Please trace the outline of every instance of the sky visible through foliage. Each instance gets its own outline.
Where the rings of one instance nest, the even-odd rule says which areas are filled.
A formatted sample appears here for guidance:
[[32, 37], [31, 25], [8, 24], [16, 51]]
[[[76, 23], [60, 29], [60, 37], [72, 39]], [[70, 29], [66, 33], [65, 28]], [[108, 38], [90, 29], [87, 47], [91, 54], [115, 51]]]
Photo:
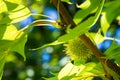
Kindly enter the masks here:
[[[114, 62], [116, 59], [116, 63], [120, 64], [117, 56], [116, 58], [115, 55], [112, 55], [112, 51], [115, 52], [111, 46], [115, 41], [115, 43], [118, 47], [115, 48], [115, 50], [119, 51], [120, 41], [120, 21], [119, 16], [120, 18], [120, 12], [117, 13], [111, 18], [112, 9], [114, 11], [115, 9], [120, 8], [119, 4], [118, 4], [112, 8], [110, 13], [110, 5], [113, 3], [110, 1], [112, 0], [106, 0], [106, 4], [108, 2], [102, 9], [101, 15], [99, 17], [99, 12], [101, 11], [93, 8], [98, 5], [97, 4], [91, 7], [91, 8], [87, 10], [92, 12], [90, 14], [85, 11], [83, 11], [90, 7], [88, 6], [79, 6], [79, 4], [86, 2], [89, 6], [89, 1], [93, 4], [94, 4], [95, 0], [90, 0], [88, 0], [88, 4], [86, 0], [62, 0], [64, 5], [65, 5], [70, 14], [77, 25], [78, 28], [72, 30], [68, 28], [68, 32], [68, 34], [67, 35], [63, 36], [67, 31], [63, 30], [65, 29], [58, 28], [53, 25], [41, 26], [31, 27], [29, 31], [29, 36], [28, 34], [27, 39], [23, 37], [19, 39], [19, 35], [18, 38], [18, 43], [16, 39], [17, 44], [20, 43], [24, 43], [24, 41], [26, 41], [24, 49], [25, 55], [24, 57], [24, 54], [15, 54], [20, 52], [23, 53], [20, 48], [19, 52], [15, 49], [19, 49], [20, 46], [24, 47], [22, 46], [24, 45], [18, 45], [17, 48], [10, 48], [12, 54], [11, 54], [6, 58], [6, 62], [4, 67], [3, 76], [1, 80], [45, 80], [43, 79], [52, 80], [57, 80], [56, 76], [62, 80], [69, 79], [75, 75], [79, 73], [74, 70], [86, 67], [86, 72], [93, 68], [97, 68], [95, 66], [101, 66], [99, 62], [85, 64], [79, 66], [73, 65], [71, 60], [69, 56], [65, 53], [65, 44], [61, 44], [57, 43], [60, 45], [49, 46], [36, 50], [36, 48], [40, 48], [39, 47], [57, 40], [62, 42], [63, 39], [63, 41], [67, 41], [71, 38], [78, 37], [80, 33], [81, 34], [89, 32], [93, 33], [88, 35], [95, 37], [94, 35], [97, 34], [98, 38], [93, 39], [99, 42], [95, 42], [97, 45], [98, 49], [106, 55], [108, 59], [109, 59]], [[23, 5], [27, 6], [31, 13], [37, 15], [32, 15], [24, 19], [17, 20], [11, 19], [11, 22], [7, 21], [10, 23], [15, 25], [18, 30], [20, 30], [33, 22], [37, 20], [44, 20], [57, 21], [62, 20], [64, 21], [60, 14], [59, 13], [59, 7], [58, 10], [57, 10], [52, 3], [51, 0], [23, 0]], [[83, 28], [83, 33], [82, 30], [78, 30], [81, 25], [83, 25], [81, 24], [79, 25], [79, 19], [77, 18], [81, 18], [80, 23], [84, 22], [83, 23], [84, 26], [84, 24], [85, 19], [87, 23], [87, 17], [89, 17], [93, 16], [93, 19], [98, 19], [97, 20], [93, 20], [93, 25], [91, 27]], [[107, 79], [103, 77], [102, 71], [100, 67], [100, 74], [99, 72], [97, 73], [101, 75], [100, 76], [96, 76], [92, 79], [93, 78], [89, 78], [88, 80], [102, 80], [101, 76], [106, 80], [108, 80]], [[100, 20], [104, 20], [105, 12], [108, 12], [108, 19], [111, 19], [110, 24], [105, 23]], [[67, 75], [67, 71], [65, 76], [61, 73], [65, 73], [63, 70], [67, 69], [69, 67], [67, 66], [76, 67], [72, 69], [71, 70], [70, 74]], [[0, 26], [1, 25], [5, 24], [4, 23], [1, 19], [2, 19], [0, 15]], [[108, 29], [107, 29], [103, 27], [101, 29], [101, 26], [108, 26]], [[6, 2], [6, 4], [10, 4], [10, 8], [12, 4]], [[84, 10], [79, 11], [79, 7]], [[74, 37], [69, 37], [72, 33]], [[116, 3], [120, 0], [117, 0], [113, 2]], [[84, 16], [79, 16], [78, 17], [79, 13]], [[8, 9], [12, 11], [12, 10], [15, 10], [11, 8]], [[76, 31], [75, 37], [73, 33], [75, 32]], [[119, 15], [118, 19], [115, 18]], [[0, 46], [0, 50], [3, 49]], [[95, 58], [93, 61], [93, 62], [97, 59]], [[74, 76], [75, 80], [77, 80], [76, 76], [75, 78]], [[119, 78], [115, 77], [116, 80]], [[109, 4], [109, 1], [112, 3]], [[84, 12], [85, 13], [87, 14], [85, 16]], [[23, 60], [26, 58], [26, 61]], [[115, 74], [110, 74], [113, 75], [117, 75]], [[85, 74], [84, 72], [83, 70], [83, 74]], [[90, 10], [93, 9], [93, 11]], [[77, 32], [77, 30], [78, 31], [78, 35]], [[110, 50], [107, 49], [111, 48], [110, 49]], [[87, 68], [91, 67], [90, 68], [90, 69]], [[92, 24], [91, 22], [90, 25]], [[7, 35], [10, 33], [6, 34]], [[5, 47], [6, 49], [6, 44]], [[110, 52], [111, 49], [111, 54]], [[107, 53], [109, 52], [110, 54]], [[60, 76], [57, 75], [59, 74]], [[46, 78], [51, 78], [49, 79]]]

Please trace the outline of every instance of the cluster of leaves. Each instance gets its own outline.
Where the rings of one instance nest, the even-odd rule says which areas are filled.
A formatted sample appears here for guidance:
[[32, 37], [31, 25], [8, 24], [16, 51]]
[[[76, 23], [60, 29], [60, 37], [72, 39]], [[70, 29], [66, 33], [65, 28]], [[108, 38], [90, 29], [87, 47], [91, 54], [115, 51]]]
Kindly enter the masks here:
[[[73, 20], [77, 25], [76, 27], [72, 29], [67, 31], [68, 33], [58, 38], [58, 40], [54, 43], [54, 42], [51, 44], [49, 45], [53, 45], [56, 44], [57, 41], [60, 42], [68, 42], [68, 41], [77, 37], [83, 34], [86, 34], [90, 37], [93, 42], [94, 43], [98, 45], [100, 43], [106, 39], [106, 35], [107, 31], [109, 28], [111, 24], [114, 20], [118, 20], [119, 21], [120, 12], [118, 11], [114, 14], [112, 13], [119, 9], [120, 7], [120, 3], [119, 5], [118, 0], [107, 2], [105, 4], [104, 0], [98, 0], [100, 1], [94, 0], [86, 0], [86, 1], [79, 5], [78, 4], [78, 8], [80, 8], [80, 10], [78, 10], [74, 16]], [[62, 80], [90, 80], [94, 79], [94, 78], [99, 76], [100, 78], [104, 80], [108, 80], [105, 76], [105, 72], [104, 72], [101, 64], [100, 63], [93, 60], [92, 62], [89, 62], [85, 64], [81, 64], [76, 66], [75, 64], [70, 63], [66, 64], [66, 65], [55, 77], [47, 79], [49, 80], [53, 80], [57, 79]], [[105, 56], [104, 58], [109, 59], [114, 59], [116, 64], [120, 65], [119, 64], [119, 45], [116, 44], [115, 41], [114, 41], [110, 48], [104, 52]], [[96, 22], [100, 17], [101, 29], [100, 27], [97, 33], [89, 32], [88, 32], [92, 26], [94, 26]], [[113, 71], [107, 67], [106, 69], [113, 78], [115, 80], [119, 80], [120, 78], [120, 76]], [[68, 0], [61, 0], [68, 3], [70, 3], [70, 1]], [[103, 34], [100, 33], [103, 32]], [[101, 14], [102, 16], [99, 15]], [[89, 16], [92, 15], [94, 16]], [[111, 39], [114, 40], [116, 39]], [[115, 46], [117, 47], [114, 47]]]
[[21, 1], [17, 0], [8, 0], [6, 1], [0, 0], [0, 46], [1, 44], [0, 49], [0, 80], [1, 80], [3, 72], [3, 70], [7, 57], [8, 56], [14, 52], [16, 52], [20, 54], [22, 57], [23, 55], [24, 61], [26, 58], [24, 52], [24, 47], [27, 40], [27, 31], [25, 32], [22, 31], [24, 30], [18, 30], [16, 26], [13, 24], [23, 20], [28, 17], [30, 16], [30, 12], [28, 8], [27, 8], [23, 5], [22, 5]]
[[[59, 37], [55, 42], [45, 45], [43, 47], [51, 45], [55, 45], [67, 42], [70, 40], [75, 38], [83, 34], [87, 33], [88, 35], [95, 44], [99, 44], [101, 42], [105, 40], [105, 35], [113, 20], [118, 19], [116, 20], [120, 20], [120, 10], [119, 12], [120, 5], [119, 0], [110, 1], [105, 3], [104, 1], [105, 0], [86, 0], [86, 1], [79, 5], [76, 6], [81, 9], [77, 11], [73, 19], [77, 26], [76, 27], [72, 29], [68, 29], [68, 33], [64, 35]], [[1, 80], [3, 72], [3, 70], [6, 60], [7, 56], [15, 52], [19, 53], [22, 57], [23, 55], [24, 60], [26, 59], [24, 51], [24, 47], [27, 40], [27, 36], [29, 33], [29, 27], [27, 27], [24, 29], [17, 29], [17, 28], [14, 24], [23, 20], [31, 15], [30, 11], [27, 7], [22, 4], [21, 0], [0, 0], [0, 46], [0, 80]], [[83, 64], [82, 63], [78, 65], [77, 66], [69, 62], [66, 65], [55, 77], [47, 79], [50, 80], [71, 80], [69, 79], [76, 80], [90, 80], [94, 78], [94, 77], [98, 77], [98, 76], [105, 80], [109, 80], [104, 76], [105, 74], [101, 65], [100, 63], [93, 60], [94, 61]], [[104, 53], [106, 57], [105, 58], [111, 59], [115, 59], [115, 63], [119, 65], [120, 67], [120, 61], [119, 56], [120, 56], [119, 52], [120, 46], [116, 45], [118, 44], [113, 43], [111, 47]], [[100, 30], [96, 33], [92, 33], [88, 32], [92, 26], [94, 26], [97, 21], [99, 18], [101, 19], [101, 27]], [[115, 80], [119, 80], [120, 76], [119, 76], [114, 72], [110, 69], [108, 67], [107, 71], [108, 70]], [[72, 3], [68, 0], [62, 0], [60, 1], [66, 2], [71, 4]], [[98, 32], [101, 30], [104, 34], [102, 36], [100, 32]], [[100, 17], [100, 13], [102, 16]], [[112, 13], [117, 12], [114, 14]]]

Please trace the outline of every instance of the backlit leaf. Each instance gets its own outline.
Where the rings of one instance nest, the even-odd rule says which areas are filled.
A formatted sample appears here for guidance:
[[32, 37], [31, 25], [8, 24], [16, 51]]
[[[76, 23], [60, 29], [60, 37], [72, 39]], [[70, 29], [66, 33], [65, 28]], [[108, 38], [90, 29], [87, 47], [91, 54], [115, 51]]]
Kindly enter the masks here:
[[25, 19], [31, 15], [30, 12], [30, 10], [24, 6], [23, 5], [19, 5], [17, 8], [20, 10], [16, 11], [17, 10], [16, 8], [15, 12], [13, 12], [9, 13], [9, 16], [12, 21], [11, 22], [11, 23], [15, 23], [21, 21]]
[[0, 1], [0, 13], [5, 12], [7, 12], [7, 8], [5, 3], [2, 1]]
[[11, 3], [17, 4], [21, 4], [22, 2], [22, 0], [5, 0]]
[[61, 44], [68, 41], [69, 40], [79, 36], [83, 34], [89, 30], [96, 22], [101, 12], [104, 2], [103, 0], [102, 2], [99, 6], [99, 8], [98, 8], [96, 13], [95, 16], [91, 16], [90, 18], [86, 20], [82, 23], [77, 25], [75, 28], [70, 30], [69, 33], [62, 36], [58, 38], [59, 39], [51, 43], [43, 45], [44, 46], [34, 49], [31, 50], [35, 50], [40, 49], [47, 46], [48, 46]]
[[87, 0], [86, 1], [79, 5], [77, 5], [77, 7], [82, 9], [86, 9], [91, 6], [92, 6], [91, 3], [93, 1]]
[[70, 33], [64, 35], [59, 38], [58, 37], [58, 42], [65, 42], [71, 39], [73, 39], [83, 34], [89, 30], [96, 22], [100, 15], [104, 2], [104, 0], [102, 0], [102, 1], [99, 6], [95, 15], [96, 16], [92, 16], [86, 20], [79, 24], [74, 28], [72, 29]]
[[26, 59], [24, 51], [25, 44], [27, 40], [27, 35], [25, 33], [21, 33], [21, 36], [17, 39], [14, 41], [14, 45], [11, 47], [11, 51], [14, 51], [19, 53], [24, 59], [25, 61]]
[[74, 19], [73, 19], [76, 24], [80, 23], [80, 22], [90, 14], [94, 13], [97, 9], [99, 4], [100, 4], [100, 0], [99, 1], [97, 0], [87, 0], [78, 7], [82, 8], [82, 10], [80, 10], [75, 14]]
[[[26, 7], [24, 5], [19, 4], [20, 3], [19, 1], [21, 0], [16, 0], [17, 2], [14, 2], [13, 0], [11, 1], [11, 0], [9, 1], [9, 0], [6, 1], [1, 1], [0, 3], [2, 4], [0, 5], [0, 15], [1, 13], [6, 13], [6, 16], [4, 16], [4, 18], [0, 22], [2, 22], [2, 23], [0, 23], [0, 24], [4, 24], [5, 22], [8, 23], [8, 21], [9, 19], [13, 21], [11, 23], [15, 23], [24, 20], [26, 18], [30, 16], [30, 10]], [[17, 2], [19, 2], [17, 3]], [[4, 22], [4, 23], [3, 22]]]
[[87, 80], [91, 80], [94, 76], [98, 75], [91, 72], [91, 71], [95, 69], [96, 65], [96, 63], [94, 63], [90, 62], [92, 63], [87, 63], [83, 65], [83, 64], [78, 65], [80, 66], [76, 66], [71, 63], [65, 64], [67, 65], [63, 68], [62, 69], [59, 73], [58, 75], [58, 79], [61, 80], [83, 80], [81, 79], [85, 80], [83, 79]]
[[20, 5], [13, 3], [6, 1], [4, 1], [7, 7], [8, 11], [12, 11], [13, 10], [18, 6]]
[[30, 12], [30, 10], [26, 7], [23, 5], [19, 4], [15, 2], [12, 2], [8, 0], [6, 1], [1, 1], [0, 4], [1, 2], [0, 9], [0, 16], [3, 18], [1, 19], [0, 20], [1, 23], [0, 24], [7, 24], [11, 22], [12, 23], [16, 23], [25, 19], [31, 15]]
[[104, 41], [105, 38], [100, 34], [102, 33], [97, 32], [99, 33], [90, 33], [87, 35], [91, 40], [92, 42], [94, 39], [95, 44], [99, 44]]
[[[8, 16], [7, 10], [8, 11], [6, 4], [2, 1], [0, 1], [0, 24], [8, 24], [11, 20], [10, 19]], [[0, 26], [1, 26], [2, 25], [0, 25]]]
[[18, 32], [16, 27], [14, 25], [10, 25], [8, 26], [1, 26], [2, 30], [4, 27], [6, 27], [4, 34], [2, 38], [2, 40], [15, 40], [15, 38], [16, 38], [18, 34], [16, 33]]
[[[58, 77], [59, 80], [63, 79], [66, 80], [64, 79], [69, 80], [71, 80], [69, 79], [76, 75], [77, 71], [78, 73], [79, 67], [78, 66], [74, 66], [72, 63], [68, 63], [64, 68], [61, 68], [63, 69], [59, 72]], [[84, 66], [83, 65], [83, 67], [84, 67]]]
[[18, 31], [14, 25], [7, 25], [5, 26], [6, 25], [0, 27], [0, 29], [5, 30], [1, 32], [0, 32], [2, 35], [1, 34], [0, 45], [0, 80], [1, 80], [3, 72], [4, 65], [6, 61], [7, 56], [12, 52], [14, 51], [19, 53], [20, 55], [24, 57], [24, 61], [26, 58], [24, 52], [24, 47], [27, 39], [26, 32], [20, 31]]
[[105, 5], [104, 11], [102, 13], [101, 22], [101, 26], [104, 34], [105, 36], [106, 32], [110, 26], [113, 20], [117, 18], [118, 15], [119, 17], [120, 13], [120, 9], [119, 11], [120, 7], [120, 3], [119, 0], [113, 0], [115, 1], [111, 1]]
[[[21, 31], [17, 30], [17, 28], [13, 25], [8, 25], [10, 26], [6, 26], [6, 30], [4, 31], [4, 35], [2, 32], [3, 35], [1, 36], [3, 36], [1, 41], [1, 45], [4, 45], [0, 47], [2, 49], [4, 49], [6, 46], [9, 47], [10, 51], [14, 51], [19, 53], [24, 59], [25, 61], [26, 58], [24, 52], [24, 47], [27, 40], [27, 36], [26, 32]], [[4, 44], [5, 41], [8, 41], [6, 43], [8, 44]], [[2, 26], [1, 28], [3, 28]]]

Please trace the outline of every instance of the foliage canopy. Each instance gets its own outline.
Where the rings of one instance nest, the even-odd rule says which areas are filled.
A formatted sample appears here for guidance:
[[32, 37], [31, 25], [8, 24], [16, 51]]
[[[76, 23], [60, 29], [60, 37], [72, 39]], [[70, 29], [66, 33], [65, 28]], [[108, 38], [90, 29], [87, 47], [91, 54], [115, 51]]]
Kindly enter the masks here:
[[[118, 66], [120, 66], [120, 55], [119, 53], [120, 47], [116, 42], [116, 41], [120, 41], [115, 38], [110, 38], [106, 37], [106, 34], [109, 29], [114, 21], [116, 20], [120, 22], [120, 5], [119, 0], [112, 0], [114, 1], [106, 0], [84, 0], [86, 1], [79, 3], [81, 4], [75, 4], [78, 9], [73, 16], [73, 20], [75, 24], [74, 28], [71, 29], [70, 26], [72, 26], [72, 24], [68, 24], [66, 25], [67, 27], [65, 31], [67, 32], [67, 33], [59, 37], [58, 39], [51, 43], [47, 44], [44, 45], [32, 50], [38, 50], [42, 48], [47, 46], [63, 44], [82, 35], [86, 35], [96, 47], [99, 43], [106, 41], [104, 40], [108, 39], [113, 40], [113, 42], [111, 46], [106, 50], [102, 56], [97, 56], [98, 60], [96, 60], [96, 56], [93, 51], [93, 58], [95, 58], [89, 61], [84, 63], [80, 61], [79, 60], [79, 65], [75, 65], [74, 63], [70, 62], [69, 62], [61, 69], [59, 73], [54, 75], [54, 77], [50, 78], [46, 78], [44, 79], [51, 80], [91, 80], [97, 77], [98, 77], [104, 80], [120, 80], [120, 74], [117, 73], [119, 72], [115, 72], [112, 68], [108, 66], [107, 62], [102, 62], [102, 59], [109, 60], [111, 61], [112, 59], [116, 60], [113, 62]], [[17, 23], [33, 15], [30, 10], [26, 5], [22, 3], [22, 0], [0, 0], [0, 80], [2, 80], [3, 71], [7, 56], [11, 55], [14, 51], [15, 52], [19, 54], [26, 60], [25, 52], [24, 52], [26, 41], [27, 43], [27, 38], [32, 29], [36, 26], [41, 26], [48, 24], [53, 25], [54, 23], [54, 27], [59, 26], [63, 27], [57, 23], [59, 22], [55, 20], [43, 20], [45, 19], [36, 20], [26, 26], [26, 27], [19, 29], [16, 24]], [[99, 29], [96, 32], [90, 31], [92, 27], [94, 27], [98, 22], [100, 25]], [[62, 2], [64, 2], [68, 4], [74, 4], [68, 0], [60, 0], [62, 1], [58, 1], [58, 4], [62, 4]], [[60, 6], [58, 5], [58, 12], [61, 12], [59, 8]], [[54, 0], [50, 1], [54, 3]], [[42, 16], [41, 14], [38, 15]], [[115, 65], [110, 64], [113, 66]], [[85, 43], [88, 44], [90, 43]], [[98, 54], [100, 53], [95, 53]]]

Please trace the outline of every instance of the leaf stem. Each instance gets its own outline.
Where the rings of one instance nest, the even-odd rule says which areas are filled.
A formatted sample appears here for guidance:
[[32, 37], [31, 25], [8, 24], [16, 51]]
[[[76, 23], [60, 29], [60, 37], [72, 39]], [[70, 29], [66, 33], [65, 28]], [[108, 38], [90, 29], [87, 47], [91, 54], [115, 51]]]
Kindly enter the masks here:
[[35, 14], [31, 14], [31, 16], [39, 16], [49, 18], [53, 20], [55, 20], [51, 17], [43, 14], [39, 14], [33, 13]]
[[20, 30], [18, 31], [23, 31], [27, 29], [31, 26], [51, 26], [55, 23], [58, 23], [54, 20], [49, 20], [45, 19], [41, 19], [39, 20], [33, 21], [32, 23], [26, 26]]
[[114, 40], [118, 42], [120, 42], [120, 40], [115, 38], [107, 37], [103, 38], [106, 40]]

